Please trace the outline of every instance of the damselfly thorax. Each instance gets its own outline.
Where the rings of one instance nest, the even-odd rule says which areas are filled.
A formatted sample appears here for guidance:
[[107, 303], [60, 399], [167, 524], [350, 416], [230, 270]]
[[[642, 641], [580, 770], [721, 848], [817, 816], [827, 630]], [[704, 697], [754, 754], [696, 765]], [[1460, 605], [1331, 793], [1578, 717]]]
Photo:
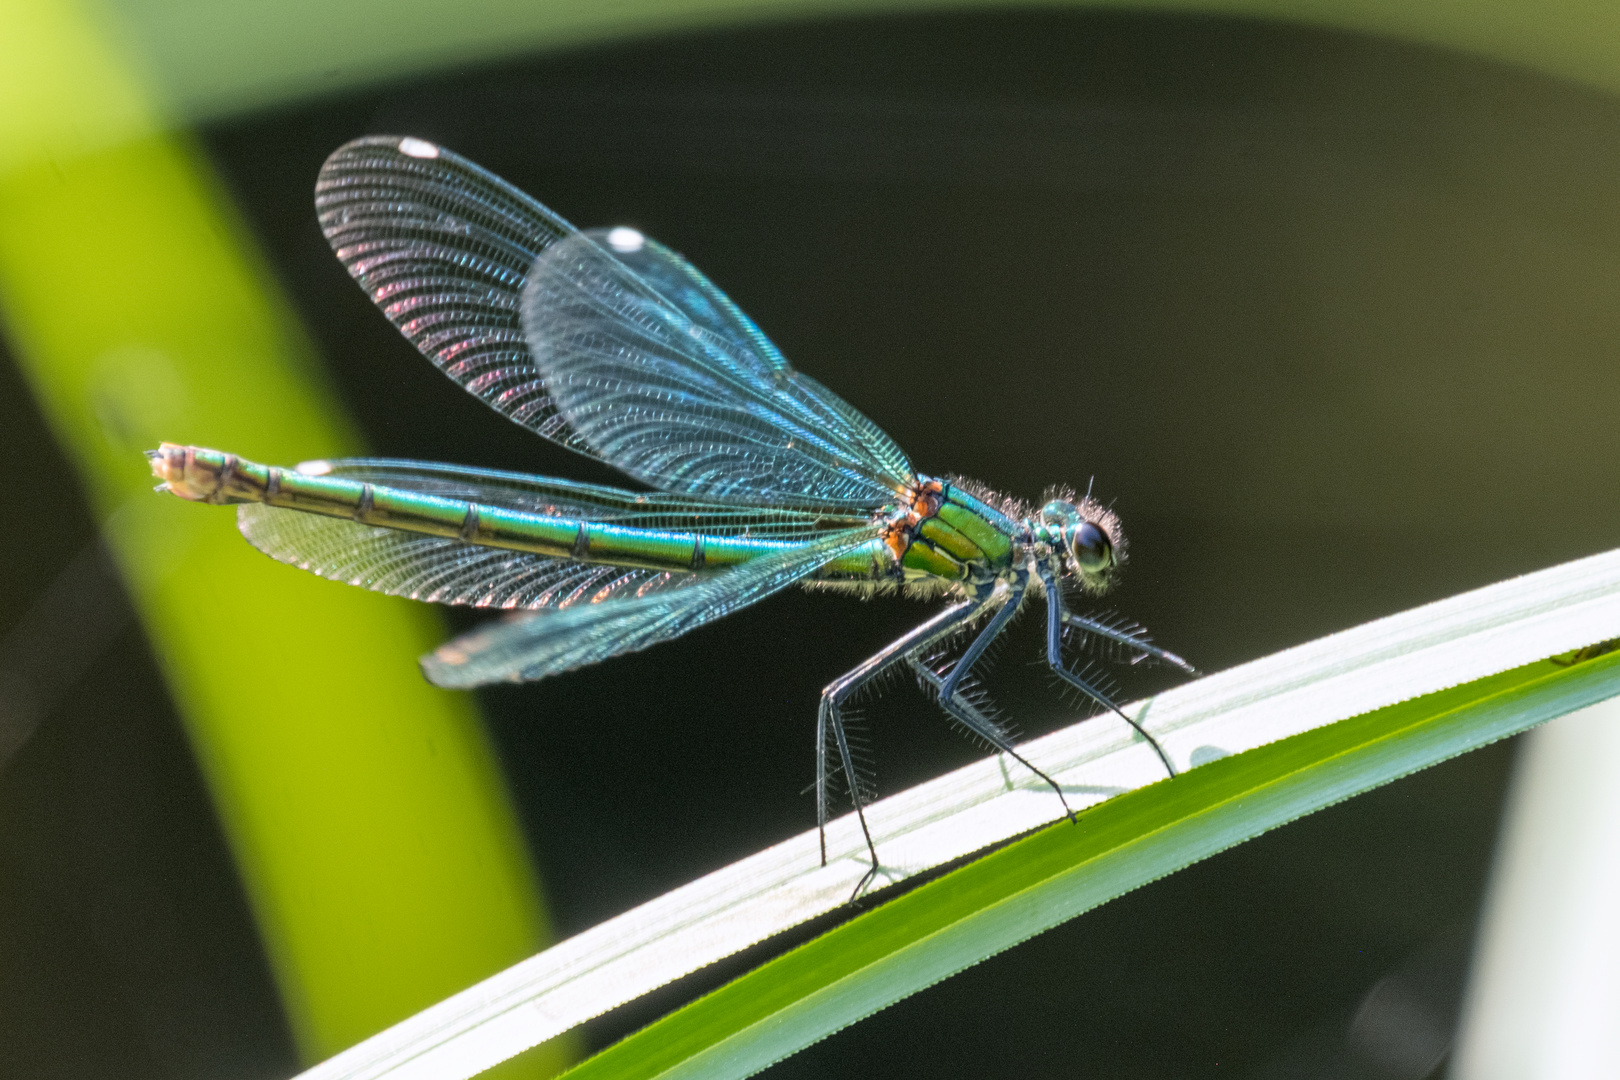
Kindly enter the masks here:
[[1119, 520], [1096, 500], [1057, 491], [1038, 510], [964, 480], [921, 475], [883, 430], [826, 388], [798, 372], [727, 296], [680, 256], [631, 228], [580, 232], [536, 201], [465, 159], [417, 138], [368, 137], [339, 148], [323, 166], [315, 191], [321, 225], [336, 254], [391, 321], [448, 377], [510, 419], [549, 439], [614, 466], [652, 490], [637, 491], [503, 471], [385, 459], [323, 460], [289, 468], [261, 465], [225, 452], [167, 443], [148, 454], [161, 489], [197, 502], [238, 505], [238, 528], [262, 552], [325, 577], [412, 598], [523, 613], [466, 634], [421, 660], [426, 677], [440, 686], [466, 688], [503, 680], [533, 680], [667, 640], [794, 584], [867, 593], [900, 591], [945, 602], [933, 617], [824, 689], [817, 718], [817, 821], [827, 823], [829, 783], [842, 779], [865, 834], [873, 877], [880, 864], [862, 810], [868, 796], [851, 754], [843, 713], [851, 697], [887, 669], [909, 668], [951, 718], [1033, 771], [969, 675], [1026, 599], [1046, 599], [1046, 660], [1057, 677], [1131, 724], [1173, 774], [1168, 756], [1112, 699], [1093, 673], [1065, 659], [1065, 652], [1092, 642], [1117, 659], [1186, 662], [1152, 644], [1135, 625], [1073, 613], [1068, 602], [1107, 591], [1125, 558]]

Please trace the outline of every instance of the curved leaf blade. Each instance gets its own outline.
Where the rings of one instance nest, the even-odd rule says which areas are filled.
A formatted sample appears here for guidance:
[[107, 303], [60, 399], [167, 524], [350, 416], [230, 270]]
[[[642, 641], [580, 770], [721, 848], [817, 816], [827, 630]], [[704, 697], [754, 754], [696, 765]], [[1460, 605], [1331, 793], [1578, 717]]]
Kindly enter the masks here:
[[[1200, 765], [1168, 784], [1152, 750], [1122, 722], [1085, 721], [1022, 745], [1020, 753], [1063, 786], [1071, 807], [1091, 807], [1124, 796], [1120, 806], [1178, 807], [1233, 769], [1259, 768], [1275, 785], [1240, 791], [1237, 804], [1263, 808], [1296, 781], [1303, 795], [1218, 836], [1192, 833], [1181, 861], [1145, 854], [1137, 885], [1292, 817], [1588, 702], [1563, 692], [1610, 668], [1607, 662], [1582, 664], [1568, 673], [1543, 659], [1620, 635], [1620, 550], [1539, 571], [1356, 627], [1208, 677], [1127, 707], [1161, 741], [1181, 770]], [[864, 843], [851, 815], [828, 826], [828, 865], [818, 865], [816, 832], [794, 837], [599, 925], [464, 991], [308, 1071], [302, 1080], [461, 1080], [623, 1003], [842, 904], [867, 869]], [[742, 1075], [962, 966], [934, 959], [896, 967], [840, 931], [825, 985], [795, 983], [790, 953], [749, 986], [737, 1017], [683, 1011], [657, 1025], [582, 1068], [622, 1070], [624, 1075]], [[995, 756], [871, 805], [867, 811], [888, 884], [1027, 834], [1059, 818], [1061, 807], [1039, 779]], [[969, 939], [980, 958], [1053, 924], [1012, 904], [1008, 895], [986, 894], [986, 911], [1015, 921], [1016, 936]], [[1361, 731], [1348, 717], [1404, 717], [1403, 726], [1352, 755], [1353, 745], [1292, 741], [1308, 733]], [[1453, 741], [1430, 748], [1426, 728], [1405, 722], [1442, 713], [1469, 721]], [[834, 985], [863, 971], [883, 992], [839, 984], [843, 1012], [822, 1013], [818, 1004]], [[1282, 746], [1303, 745], [1323, 759], [1309, 768], [1276, 756]], [[1139, 854], [1156, 850], [1147, 842], [1174, 822], [1142, 819]], [[1088, 812], [1084, 833], [1126, 810]], [[1103, 883], [1105, 862], [1079, 857]], [[1606, 683], [1586, 692], [1591, 701], [1616, 691]], [[1371, 762], [1363, 772], [1345, 771], [1351, 762]], [[1093, 905], [1129, 886], [1095, 895]], [[1510, 692], [1524, 682], [1525, 704]], [[768, 1016], [749, 1012], [775, 1001]], [[951, 875], [956, 887], [977, 878]]]
[[1571, 711], [1620, 694], [1620, 652], [1566, 668], [1544, 661], [1321, 728], [1198, 769], [1174, 785], [1156, 785], [1121, 796], [1085, 813], [1076, 825], [1057, 823], [844, 924], [636, 1033], [565, 1074], [571, 1080], [668, 1080], [699, 1076], [713, 1080], [746, 1077], [849, 1024], [1117, 896], [1314, 811]]

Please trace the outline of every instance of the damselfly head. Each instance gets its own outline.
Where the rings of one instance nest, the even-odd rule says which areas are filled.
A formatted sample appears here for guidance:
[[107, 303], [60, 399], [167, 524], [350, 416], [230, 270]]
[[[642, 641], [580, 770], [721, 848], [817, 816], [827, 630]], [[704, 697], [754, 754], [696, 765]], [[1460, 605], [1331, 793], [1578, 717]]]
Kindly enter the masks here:
[[1124, 560], [1125, 544], [1117, 515], [1090, 497], [1053, 499], [1042, 508], [1041, 521], [1060, 542], [1070, 569], [1087, 592], [1100, 593], [1110, 588]]

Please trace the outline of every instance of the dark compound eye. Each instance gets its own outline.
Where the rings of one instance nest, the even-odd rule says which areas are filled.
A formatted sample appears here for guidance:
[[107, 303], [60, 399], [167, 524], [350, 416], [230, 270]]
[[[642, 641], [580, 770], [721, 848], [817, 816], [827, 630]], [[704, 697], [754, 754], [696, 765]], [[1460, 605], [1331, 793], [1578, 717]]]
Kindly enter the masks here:
[[1098, 572], [1108, 569], [1113, 559], [1112, 544], [1105, 530], [1090, 522], [1082, 522], [1072, 532], [1069, 545], [1074, 558], [1082, 570], [1089, 572]]

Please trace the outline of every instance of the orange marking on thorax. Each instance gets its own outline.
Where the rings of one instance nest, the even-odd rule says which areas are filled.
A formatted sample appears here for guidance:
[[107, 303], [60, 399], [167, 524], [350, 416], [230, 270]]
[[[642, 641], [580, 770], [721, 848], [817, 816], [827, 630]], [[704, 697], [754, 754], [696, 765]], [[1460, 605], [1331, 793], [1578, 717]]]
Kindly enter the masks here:
[[913, 541], [920, 523], [936, 515], [944, 500], [944, 484], [938, 480], [929, 480], [908, 491], [903, 490], [899, 493], [906, 508], [889, 521], [881, 538], [898, 560], [902, 559]]

